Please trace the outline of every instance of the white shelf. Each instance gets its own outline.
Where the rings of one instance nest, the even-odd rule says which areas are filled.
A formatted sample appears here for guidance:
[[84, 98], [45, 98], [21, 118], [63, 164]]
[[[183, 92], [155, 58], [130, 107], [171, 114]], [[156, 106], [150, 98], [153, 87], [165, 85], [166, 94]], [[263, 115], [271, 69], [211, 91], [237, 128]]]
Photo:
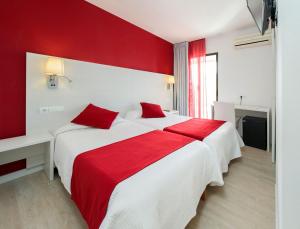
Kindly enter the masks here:
[[12, 150], [21, 149], [25, 147], [32, 146], [39, 144], [48, 144], [48, 147], [45, 153], [45, 163], [42, 165], [30, 167], [19, 171], [2, 176], [0, 176], [0, 183], [6, 182], [13, 179], [44, 169], [50, 181], [53, 180], [54, 172], [53, 154], [54, 144], [54, 137], [50, 133], [46, 132], [35, 132], [24, 136], [16, 137], [0, 140], [0, 153], [3, 153]]
[[28, 135], [23, 136], [10, 138], [6, 139], [0, 140], [0, 153], [3, 152], [7, 151], [21, 148], [25, 147], [42, 143], [49, 142], [53, 141], [54, 137], [49, 133], [38, 133], [34, 134]]

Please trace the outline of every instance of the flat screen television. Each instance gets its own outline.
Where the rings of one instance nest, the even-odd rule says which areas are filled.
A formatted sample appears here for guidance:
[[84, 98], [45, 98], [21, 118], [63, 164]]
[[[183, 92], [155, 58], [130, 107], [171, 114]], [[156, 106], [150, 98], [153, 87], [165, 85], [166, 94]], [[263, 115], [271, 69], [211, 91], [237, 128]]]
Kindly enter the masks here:
[[269, 28], [270, 20], [274, 11], [274, 5], [273, 0], [247, 0], [247, 6], [251, 14], [254, 19], [259, 30], [262, 35], [263, 35], [268, 28]]

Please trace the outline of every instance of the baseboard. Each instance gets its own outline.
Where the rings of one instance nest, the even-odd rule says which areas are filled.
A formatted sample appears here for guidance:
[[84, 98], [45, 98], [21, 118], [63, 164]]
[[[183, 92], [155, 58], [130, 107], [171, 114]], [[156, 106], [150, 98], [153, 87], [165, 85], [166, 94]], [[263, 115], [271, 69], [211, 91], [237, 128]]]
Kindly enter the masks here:
[[44, 169], [44, 165], [41, 165], [27, 169], [20, 170], [6, 175], [0, 176], [0, 184], [2, 184], [13, 180], [30, 174], [40, 171]]

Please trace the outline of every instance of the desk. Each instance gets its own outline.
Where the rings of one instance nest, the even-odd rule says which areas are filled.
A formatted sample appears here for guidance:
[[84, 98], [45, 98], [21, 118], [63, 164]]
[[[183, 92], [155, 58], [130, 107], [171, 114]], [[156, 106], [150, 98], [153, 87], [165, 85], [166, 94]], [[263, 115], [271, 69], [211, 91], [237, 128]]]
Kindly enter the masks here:
[[[54, 138], [50, 133], [36, 133], [34, 134], [0, 140], [0, 165], [15, 161], [21, 159], [26, 159], [26, 168], [22, 170], [1, 176], [0, 177], [0, 184], [38, 171], [44, 169], [50, 181], [53, 180], [54, 169], [53, 160]], [[40, 145], [41, 143], [43, 148], [28, 148], [29, 147], [36, 147]], [[40, 152], [41, 149], [43, 150]]]
[[267, 150], [269, 153], [270, 149], [270, 110], [272, 110], [268, 107], [256, 106], [245, 105], [241, 105], [235, 104], [235, 106], [234, 106], [236, 110], [248, 111], [264, 113], [267, 119]]

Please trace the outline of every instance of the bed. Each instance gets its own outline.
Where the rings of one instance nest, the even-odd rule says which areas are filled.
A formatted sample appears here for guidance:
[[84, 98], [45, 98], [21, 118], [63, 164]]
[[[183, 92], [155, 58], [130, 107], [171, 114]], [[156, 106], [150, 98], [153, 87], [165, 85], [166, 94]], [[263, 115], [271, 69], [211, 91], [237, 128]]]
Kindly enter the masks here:
[[[189, 144], [145, 168], [117, 185], [113, 191], [110, 197], [105, 217], [100, 226], [101, 229], [152, 228], [176, 228], [180, 229], [184, 228], [196, 213], [196, 209], [201, 196], [208, 184], [223, 185], [222, 173], [219, 169], [216, 156], [210, 152], [210, 148], [205, 144], [199, 141], [194, 141]], [[59, 173], [62, 183], [68, 192], [71, 193], [71, 181], [73, 164], [76, 157], [86, 151], [111, 144], [116, 142], [153, 131], [153, 128], [126, 120], [122, 119], [118, 119], [109, 130], [91, 128], [73, 124], [69, 124], [59, 129], [55, 133], [55, 144], [54, 161]]]
[[[203, 142], [207, 144], [216, 155], [218, 159], [219, 165], [222, 172], [224, 173], [228, 172], [228, 166], [231, 160], [241, 157], [241, 152], [240, 148], [244, 146], [244, 144], [236, 129], [234, 127], [230, 122], [225, 122], [225, 123], [205, 138], [204, 137]], [[141, 115], [142, 111], [138, 110], [133, 110], [126, 113], [125, 119], [153, 128], [162, 130], [166, 128], [192, 119], [191, 117], [172, 114], [168, 112], [164, 112], [166, 117], [158, 118], [142, 118]]]

